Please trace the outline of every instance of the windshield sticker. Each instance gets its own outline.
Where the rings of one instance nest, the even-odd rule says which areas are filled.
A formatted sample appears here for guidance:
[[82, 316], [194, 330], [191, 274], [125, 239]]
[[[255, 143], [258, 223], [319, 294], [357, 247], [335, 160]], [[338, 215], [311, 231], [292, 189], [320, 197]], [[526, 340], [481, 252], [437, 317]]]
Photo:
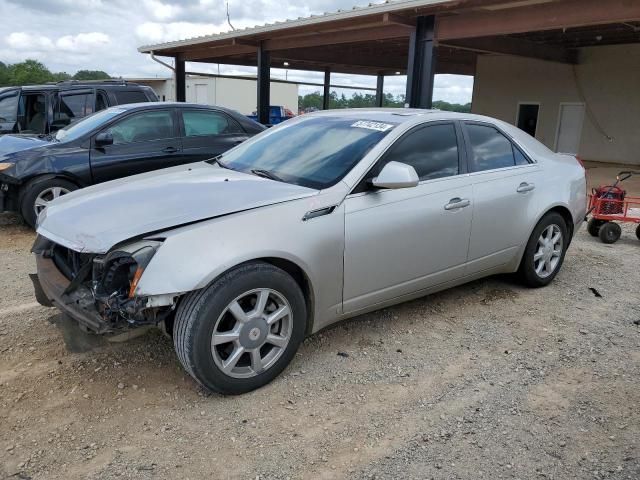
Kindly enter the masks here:
[[366, 121], [363, 120], [355, 122], [350, 127], [363, 128], [383, 132], [392, 129], [395, 125], [380, 122], [370, 121]]

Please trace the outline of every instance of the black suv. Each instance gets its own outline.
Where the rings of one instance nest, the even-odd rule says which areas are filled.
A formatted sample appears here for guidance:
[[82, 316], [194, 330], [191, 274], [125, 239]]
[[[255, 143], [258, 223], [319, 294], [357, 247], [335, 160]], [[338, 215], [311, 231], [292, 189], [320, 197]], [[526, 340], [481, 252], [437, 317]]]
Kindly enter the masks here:
[[8, 133], [43, 134], [50, 134], [86, 116], [114, 105], [158, 101], [158, 97], [151, 88], [122, 80], [109, 80], [105, 81], [65, 81], [51, 84], [0, 88], [0, 135]]

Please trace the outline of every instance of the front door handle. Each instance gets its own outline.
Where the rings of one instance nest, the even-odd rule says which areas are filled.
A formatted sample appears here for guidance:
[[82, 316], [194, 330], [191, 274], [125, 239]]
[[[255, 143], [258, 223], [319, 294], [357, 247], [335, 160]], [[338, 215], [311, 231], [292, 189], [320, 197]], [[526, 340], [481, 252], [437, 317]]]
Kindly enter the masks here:
[[444, 209], [448, 211], [453, 210], [455, 210], [467, 207], [471, 204], [470, 200], [466, 199], [462, 199], [457, 197], [450, 200], [449, 203], [444, 206]]
[[535, 184], [532, 183], [522, 182], [517, 189], [518, 194], [519, 193], [524, 193], [532, 191], [535, 189]]
[[165, 153], [175, 153], [179, 151], [180, 150], [176, 147], [170, 146], [163, 149], [164, 154]]

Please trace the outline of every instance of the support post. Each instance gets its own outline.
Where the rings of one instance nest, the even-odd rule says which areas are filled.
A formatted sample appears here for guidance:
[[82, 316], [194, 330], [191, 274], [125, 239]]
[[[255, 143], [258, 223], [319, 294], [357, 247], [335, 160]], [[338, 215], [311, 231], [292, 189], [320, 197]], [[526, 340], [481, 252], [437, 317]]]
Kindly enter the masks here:
[[257, 107], [258, 121], [263, 124], [268, 124], [270, 116], [270, 53], [264, 49], [262, 43], [258, 44], [257, 57], [257, 65], [258, 69], [257, 82]]
[[416, 19], [416, 28], [411, 34], [410, 38], [408, 67], [407, 72], [406, 103], [413, 108], [431, 108], [432, 104], [435, 72], [436, 53], [435, 44], [435, 15], [429, 16], [421, 16]]
[[330, 81], [331, 73], [329, 68], [326, 68], [324, 76], [323, 95], [323, 110], [329, 110], [330, 92]]
[[186, 102], [186, 81], [185, 64], [185, 60], [180, 56], [175, 56], [175, 98], [177, 102]]
[[384, 85], [384, 75], [380, 72], [377, 77], [376, 96], [376, 106], [378, 107], [382, 107], [383, 105], [384, 95], [383, 91]]

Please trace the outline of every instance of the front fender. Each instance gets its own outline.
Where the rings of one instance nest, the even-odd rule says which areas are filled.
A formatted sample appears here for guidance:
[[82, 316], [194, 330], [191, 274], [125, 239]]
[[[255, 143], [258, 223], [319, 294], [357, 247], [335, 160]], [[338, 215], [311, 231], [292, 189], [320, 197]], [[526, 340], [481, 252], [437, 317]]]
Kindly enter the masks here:
[[[312, 285], [316, 308], [314, 318], [321, 319], [337, 313], [341, 302], [342, 290], [342, 265], [344, 246], [344, 207], [336, 203], [342, 200], [333, 195], [307, 198], [225, 216], [177, 229], [154, 237], [165, 237], [164, 241], [142, 276], [135, 295], [148, 296], [185, 293], [204, 288], [220, 275], [239, 264], [268, 257], [280, 258], [293, 263], [303, 270]], [[304, 214], [328, 206], [337, 207], [330, 213], [303, 222]]]

